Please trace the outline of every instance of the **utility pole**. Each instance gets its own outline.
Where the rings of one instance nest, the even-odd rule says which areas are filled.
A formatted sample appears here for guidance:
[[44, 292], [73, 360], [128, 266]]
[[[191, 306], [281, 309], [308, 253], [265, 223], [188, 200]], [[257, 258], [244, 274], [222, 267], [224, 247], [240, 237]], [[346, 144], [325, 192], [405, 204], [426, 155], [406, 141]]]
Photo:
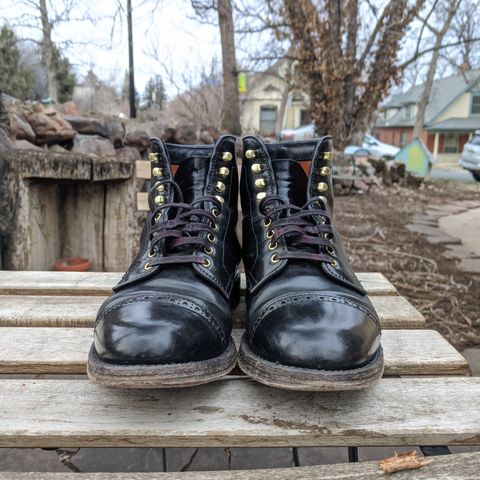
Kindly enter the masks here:
[[132, 13], [131, 0], [127, 0], [127, 12], [128, 34], [129, 61], [129, 92], [130, 114], [130, 118], [136, 118], [135, 92], [134, 71], [133, 48], [133, 42], [132, 19]]

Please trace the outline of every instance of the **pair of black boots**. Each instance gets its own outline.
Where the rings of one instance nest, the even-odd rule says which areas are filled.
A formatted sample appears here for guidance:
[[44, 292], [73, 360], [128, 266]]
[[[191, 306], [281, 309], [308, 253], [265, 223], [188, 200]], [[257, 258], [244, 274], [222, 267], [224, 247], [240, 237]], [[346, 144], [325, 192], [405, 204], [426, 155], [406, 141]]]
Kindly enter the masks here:
[[365, 388], [381, 377], [383, 370], [379, 320], [365, 292], [347, 262], [340, 239], [332, 224], [333, 201], [331, 167], [333, 157], [331, 137], [325, 137], [312, 141], [265, 144], [260, 137], [250, 136], [243, 138], [243, 163], [240, 187], [243, 216], [243, 245], [241, 249], [236, 235], [238, 187], [235, 137], [227, 135], [220, 138], [215, 145], [188, 146], [167, 144], [153, 138], [149, 157], [152, 169], [152, 183], [148, 198], [150, 210], [141, 239], [140, 251], [125, 275], [99, 310], [88, 365], [88, 374], [92, 380], [103, 385], [130, 388], [150, 388], [192, 386], [218, 379], [234, 368], [237, 361], [237, 352], [232, 336], [232, 312], [240, 298], [240, 261], [243, 257], [247, 283], [247, 327], [238, 351], [238, 363], [242, 370], [256, 380], [275, 387], [298, 390], [349, 390]]

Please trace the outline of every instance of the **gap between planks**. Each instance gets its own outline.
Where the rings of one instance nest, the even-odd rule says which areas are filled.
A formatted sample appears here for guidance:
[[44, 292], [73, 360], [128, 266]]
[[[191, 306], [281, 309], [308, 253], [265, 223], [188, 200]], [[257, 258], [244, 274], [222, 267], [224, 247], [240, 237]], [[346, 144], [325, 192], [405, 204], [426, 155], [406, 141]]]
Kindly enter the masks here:
[[[0, 374], [85, 374], [87, 357], [92, 341], [92, 330], [83, 328], [0, 328]], [[468, 364], [464, 357], [437, 332], [433, 330], [385, 330], [382, 337], [385, 359], [385, 375], [463, 375], [468, 373]], [[234, 330], [233, 335], [238, 346], [243, 330]]]
[[[116, 272], [64, 272], [42, 271], [0, 271], [0, 295], [94, 295], [105, 296], [111, 294], [112, 287], [119, 282], [124, 273]], [[398, 295], [398, 291], [381, 272], [359, 272], [357, 276], [365, 289], [370, 296]], [[241, 275], [241, 291], [244, 292], [246, 288], [245, 275]]]
[[333, 393], [291, 392], [270, 388], [247, 379], [226, 379], [190, 389], [142, 390], [119, 390], [103, 388], [84, 380], [40, 380], [14, 379], [0, 380], [0, 447], [241, 447], [339, 446], [414, 445], [476, 445], [480, 444], [480, 410], [477, 405], [480, 394], [480, 378], [472, 377], [398, 378], [384, 378], [365, 391]]

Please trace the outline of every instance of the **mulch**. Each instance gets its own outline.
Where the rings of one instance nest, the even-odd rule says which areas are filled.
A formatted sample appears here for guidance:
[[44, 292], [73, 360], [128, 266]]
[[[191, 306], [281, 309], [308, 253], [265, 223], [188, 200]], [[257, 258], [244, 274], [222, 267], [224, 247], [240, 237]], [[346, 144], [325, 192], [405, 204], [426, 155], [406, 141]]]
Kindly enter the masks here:
[[375, 187], [368, 195], [355, 193], [347, 196], [335, 196], [334, 224], [342, 236], [347, 254], [355, 271], [378, 271], [383, 273], [395, 286], [426, 318], [427, 327], [437, 330], [459, 349], [480, 345], [480, 275], [464, 272], [457, 268], [455, 260], [444, 256], [446, 249], [443, 244], [431, 244], [423, 234], [409, 231], [405, 226], [412, 222], [413, 215], [425, 213], [431, 206], [442, 207], [454, 202], [480, 199], [480, 185], [455, 182], [437, 181], [422, 185], [421, 189], [401, 187]]

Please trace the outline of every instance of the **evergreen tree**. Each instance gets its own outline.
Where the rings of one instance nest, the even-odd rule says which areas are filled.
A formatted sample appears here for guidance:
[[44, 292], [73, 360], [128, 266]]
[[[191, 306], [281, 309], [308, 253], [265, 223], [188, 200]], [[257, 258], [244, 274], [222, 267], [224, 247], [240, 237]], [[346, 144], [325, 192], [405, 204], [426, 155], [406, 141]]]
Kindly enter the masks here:
[[162, 111], [166, 100], [166, 93], [164, 84], [161, 76], [157, 74], [149, 79], [145, 87], [144, 96], [144, 104], [146, 108], [155, 107]]
[[32, 93], [33, 81], [33, 74], [31, 70], [23, 66], [21, 60], [16, 37], [13, 31], [6, 26], [3, 26], [0, 31], [0, 91], [20, 99], [24, 100], [30, 97]]
[[61, 103], [71, 100], [76, 82], [76, 77], [69, 60], [67, 57], [63, 56], [57, 47], [55, 47], [55, 64], [58, 101]]

